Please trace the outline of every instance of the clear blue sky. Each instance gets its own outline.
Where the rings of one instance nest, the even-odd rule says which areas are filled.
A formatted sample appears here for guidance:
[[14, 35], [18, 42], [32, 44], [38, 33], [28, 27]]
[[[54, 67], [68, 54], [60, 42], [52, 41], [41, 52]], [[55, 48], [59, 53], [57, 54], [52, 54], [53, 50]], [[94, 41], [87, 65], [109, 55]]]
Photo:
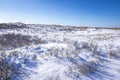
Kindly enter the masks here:
[[19, 22], [32, 23], [49, 24], [55, 24], [68, 25], [85, 26], [112, 26], [120, 26], [120, 0], [0, 0], [0, 22]]

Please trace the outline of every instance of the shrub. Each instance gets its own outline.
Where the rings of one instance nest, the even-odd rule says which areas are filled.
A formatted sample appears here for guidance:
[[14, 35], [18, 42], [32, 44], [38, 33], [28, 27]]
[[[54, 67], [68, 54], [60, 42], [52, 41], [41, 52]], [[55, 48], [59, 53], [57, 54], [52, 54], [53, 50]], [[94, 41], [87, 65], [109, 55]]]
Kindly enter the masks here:
[[42, 80], [61, 80], [60, 77], [55, 75], [56, 76], [53, 76], [49, 77], [51, 76], [45, 77], [47, 78]]
[[118, 56], [117, 52], [113, 50], [112, 49], [109, 53], [109, 57], [112, 58], [114, 58]]
[[4, 35], [0, 35], [0, 50], [8, 49], [12, 49], [25, 46], [26, 45], [35, 44], [41, 43], [45, 42], [43, 41], [42, 40], [37, 38], [33, 38], [30, 36], [19, 34], [2, 34]]
[[90, 27], [86, 26], [82, 26], [78, 28], [80, 28], [80, 30], [86, 30]]
[[95, 73], [93, 72], [97, 71], [97, 62], [91, 61], [90, 62], [79, 64], [81, 65], [76, 65], [76, 68], [73, 69], [75, 69], [81, 74], [86, 76], [87, 75], [91, 73]]
[[13, 58], [5, 53], [1, 53], [0, 56], [0, 80], [11, 80], [12, 78], [16, 78], [18, 74], [20, 76], [21, 75], [25, 75], [25, 71], [22, 70], [21, 67], [22, 69], [21, 64], [14, 62], [11, 61], [11, 58]]
[[31, 41], [30, 40], [31, 37], [29, 36], [27, 36], [19, 34], [3, 34], [5, 35], [1, 35], [0, 37], [1, 41], [0, 39], [0, 45], [1, 45], [3, 49], [8, 48], [13, 48], [22, 47], [22, 46], [30, 44]]
[[20, 25], [14, 24], [7, 24], [3, 23], [1, 24], [0, 25], [0, 29], [18, 29], [19, 28], [20, 29], [27, 28], [26, 24], [20, 23], [18, 24]]
[[73, 44], [77, 52], [79, 52], [83, 49], [88, 50], [86, 51], [91, 51], [93, 54], [93, 56], [97, 55], [97, 53], [98, 53], [100, 48], [97, 47], [99, 47], [96, 43], [90, 42], [91, 43], [87, 42], [81, 42], [75, 41], [74, 44]]

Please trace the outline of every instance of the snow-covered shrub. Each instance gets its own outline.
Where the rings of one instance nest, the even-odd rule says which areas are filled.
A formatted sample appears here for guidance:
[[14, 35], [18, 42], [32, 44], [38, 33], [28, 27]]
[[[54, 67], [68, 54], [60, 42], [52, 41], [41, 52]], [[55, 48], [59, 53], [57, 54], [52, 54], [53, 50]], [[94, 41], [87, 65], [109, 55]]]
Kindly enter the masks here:
[[[98, 65], [100, 62], [98, 58], [100, 55], [98, 55], [99, 53], [99, 46], [98, 48], [97, 44], [84, 42], [85, 43], [81, 42], [77, 42], [79, 43], [76, 43], [76, 45], [70, 43], [69, 45], [68, 43], [68, 47], [65, 48], [61, 47], [54, 46], [49, 48], [49, 49], [46, 50], [46, 52], [41, 53], [39, 57], [42, 62], [43, 60], [43, 62], [39, 68], [41, 72], [38, 76], [40, 75], [40, 80], [70, 80], [68, 79], [73, 80], [80, 80], [80, 76], [83, 75], [81, 76], [86, 76], [90, 74], [90, 76], [92, 72], [93, 73], [97, 72], [99, 66]], [[56, 75], [52, 75], [53, 71], [59, 71], [57, 72], [58, 74]], [[63, 79], [62, 77], [63, 75], [64, 77]], [[41, 75], [45, 74], [44, 75], [44, 76]], [[66, 76], [67, 79], [65, 79]], [[84, 50], [85, 48], [85, 52]], [[83, 53], [82, 51], [83, 49]], [[96, 57], [97, 55], [98, 57]], [[32, 80], [34, 80], [33, 78]], [[79, 48], [76, 48], [77, 47]], [[60, 66], [62, 67], [59, 67]], [[45, 70], [47, 71], [44, 71]], [[62, 73], [62, 76], [61, 75]]]
[[[18, 61], [16, 60], [17, 58], [17, 56], [18, 55], [14, 54], [11, 55], [4, 52], [1, 52], [0, 55], [0, 80], [20, 80], [24, 78], [22, 77], [26, 75], [26, 73], [22, 68], [22, 64], [15, 61]], [[16, 59], [14, 60], [15, 57]]]
[[[85, 52], [93, 54], [91, 56], [95, 57], [99, 57], [99, 53], [100, 53], [98, 45], [94, 43], [82, 42], [76, 42], [73, 44], [68, 44], [68, 47], [66, 48], [60, 48], [53, 46], [55, 47], [52, 47], [49, 49], [48, 50], [45, 54], [45, 55], [50, 56], [56, 57], [71, 58], [80, 57], [80, 54], [83, 53], [87, 53]], [[82, 51], [83, 49], [83, 52]]]
[[91, 61], [90, 62], [81, 64], [79, 67], [79, 72], [84, 75], [90, 74], [91, 73], [95, 73], [93, 72], [97, 71], [97, 65], [96, 67], [97, 62]]
[[116, 52], [118, 51], [112, 50], [108, 53], [108, 54], [110, 58], [117, 58], [119, 55], [120, 54]]
[[[77, 55], [78, 55], [76, 51], [73, 49], [71, 49], [73, 48], [69, 46], [68, 48], [62, 48], [52, 47], [49, 49], [48, 50], [45, 54], [47, 56], [59, 57], [66, 58], [72, 58], [76, 56]], [[44, 55], [44, 54], [43, 53], [43, 55]]]
[[88, 52], [92, 52], [93, 56], [98, 55], [98, 53], [100, 50], [100, 48], [97, 43], [93, 42], [81, 42], [75, 41], [73, 44], [74, 48], [75, 46], [75, 51], [81, 53], [81, 52], [83, 49], [87, 51]]
[[80, 30], [87, 30], [88, 28], [88, 26], [82, 26], [78, 28], [80, 28]]
[[59, 49], [58, 49], [54, 47], [52, 47], [49, 51], [50, 56], [58, 56], [59, 55], [58, 52], [59, 54]]
[[20, 29], [27, 28], [26, 24], [20, 23], [21, 22], [14, 24], [6, 24], [4, 23], [0, 24], [0, 29], [15, 29], [19, 28]]
[[30, 36], [19, 34], [3, 34], [5, 35], [0, 35], [0, 50], [7, 49], [12, 49], [25, 46], [25, 45], [36, 44], [43, 43], [45, 42], [38, 38], [33, 38]]
[[47, 78], [43, 80], [62, 80], [58, 77], [60, 76], [55, 76], [49, 77], [50, 76], [46, 77]]
[[1, 45], [3, 49], [10, 48], [14, 48], [21, 47], [25, 45], [29, 45], [31, 41], [30, 38], [32, 37], [28, 36], [27, 36], [19, 34], [3, 34], [5, 35], [0, 35], [0, 47]]
[[[100, 48], [96, 43], [86, 42], [76, 42], [72, 45], [76, 48], [74, 50], [72, 47], [70, 53], [69, 51], [70, 54], [68, 55], [72, 55], [73, 53], [74, 57], [69, 57], [72, 58], [72, 62], [74, 66], [71, 66], [73, 70], [73, 71], [77, 71], [74, 73], [78, 73], [83, 75], [87, 75], [91, 73], [95, 73], [93, 72], [97, 71], [97, 63], [98, 65], [101, 61], [101, 57], [99, 49], [100, 51], [99, 47]], [[84, 58], [84, 56], [87, 56], [88, 54], [88, 57]], [[83, 60], [81, 62], [78, 60]]]
[[37, 66], [37, 64], [35, 60], [36, 59], [34, 55], [27, 55], [24, 53], [17, 51], [12, 51], [14, 52], [6, 53], [4, 52], [0, 53], [0, 80], [24, 80], [29, 77], [29, 76], [33, 71], [30, 70], [30, 68], [33, 68]]

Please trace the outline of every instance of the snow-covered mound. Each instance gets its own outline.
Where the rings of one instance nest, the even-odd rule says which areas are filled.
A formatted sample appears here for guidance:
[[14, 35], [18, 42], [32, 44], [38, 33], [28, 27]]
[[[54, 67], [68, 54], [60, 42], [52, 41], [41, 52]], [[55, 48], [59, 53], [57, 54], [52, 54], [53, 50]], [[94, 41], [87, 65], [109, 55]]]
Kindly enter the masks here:
[[[24, 24], [26, 27], [21, 29], [17, 28], [18, 29], [0, 29], [0, 39], [1, 43], [0, 41], [0, 80], [7, 80], [5, 79], [14, 80], [119, 80], [120, 78], [120, 41], [120, 30], [118, 29], [109, 29], [87, 28], [81, 27], [83, 28], [76, 27], [53, 25]], [[14, 35], [7, 37], [2, 37], [8, 34], [15, 34], [15, 37]], [[21, 23], [16, 23], [16, 25], [22, 26], [23, 24]], [[10, 44], [5, 44], [5, 41]], [[21, 34], [18, 37], [17, 34]], [[11, 46], [15, 46], [13, 47], [11, 49]], [[9, 24], [12, 25], [14, 24]], [[17, 43], [17, 48], [16, 46]], [[18, 45], [23, 45], [21, 46]]]

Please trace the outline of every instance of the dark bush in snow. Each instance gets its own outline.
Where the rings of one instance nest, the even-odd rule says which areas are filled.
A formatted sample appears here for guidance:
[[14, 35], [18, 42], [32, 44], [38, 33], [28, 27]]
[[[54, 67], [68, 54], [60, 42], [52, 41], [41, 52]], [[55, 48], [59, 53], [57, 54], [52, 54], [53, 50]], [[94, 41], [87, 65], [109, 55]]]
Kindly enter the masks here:
[[116, 58], [120, 55], [119, 54], [117, 51], [113, 50], [111, 50], [108, 54], [110, 58]]
[[27, 27], [26, 24], [21, 23], [13, 24], [7, 24], [3, 23], [1, 24], [0, 25], [0, 29], [18, 29], [16, 28], [22, 29]]
[[97, 62], [89, 61], [91, 62], [81, 64], [79, 67], [79, 72], [84, 75], [90, 74], [91, 73], [95, 73], [93, 72], [97, 71], [97, 65], [96, 67]]
[[92, 52], [93, 56], [94, 56], [98, 55], [100, 48], [98, 45], [98, 44], [91, 42], [81, 42], [75, 41], [73, 44], [77, 52], [79, 52], [79, 53], [83, 50], [85, 50], [89, 52]]
[[30, 36], [18, 34], [3, 34], [5, 35], [0, 35], [0, 50], [7, 49], [11, 49], [25, 46], [26, 45], [35, 44], [42, 43], [45, 42], [40, 39], [35, 38], [31, 39], [33, 38]]
[[31, 42], [30, 38], [32, 37], [28, 36], [27, 36], [19, 34], [3, 34], [5, 35], [1, 35], [0, 38], [0, 49], [4, 48], [3, 49], [9, 48], [7, 49], [11, 48], [14, 48], [21, 47], [25, 45], [29, 45]]
[[[22, 67], [20, 63], [16, 63], [15, 60], [13, 63], [11, 60], [13, 57], [10, 56], [5, 53], [1, 53], [0, 56], [0, 80], [11, 80], [15, 80], [15, 78], [17, 78], [21, 79], [23, 77], [19, 77], [25, 75], [25, 71], [24, 71], [21, 69]], [[14, 79], [13, 79], [13, 78], [14, 78]]]

